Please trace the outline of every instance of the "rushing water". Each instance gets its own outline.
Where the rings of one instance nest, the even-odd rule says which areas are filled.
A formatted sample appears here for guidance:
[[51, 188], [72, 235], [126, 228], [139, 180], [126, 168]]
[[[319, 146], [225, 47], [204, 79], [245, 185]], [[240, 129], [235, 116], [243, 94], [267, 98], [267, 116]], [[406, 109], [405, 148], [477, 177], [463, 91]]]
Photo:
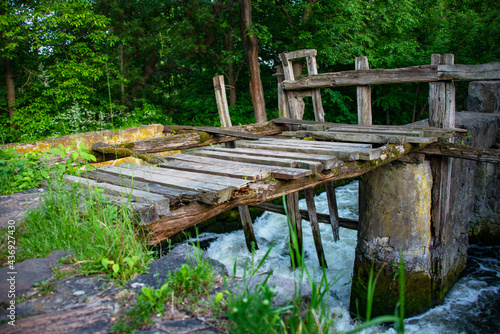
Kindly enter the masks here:
[[[500, 333], [500, 247], [482, 247], [472, 246], [469, 251], [468, 264], [464, 276], [448, 294], [443, 304], [419, 316], [406, 320], [406, 333]], [[252, 257], [246, 248], [243, 231], [237, 231], [223, 235], [208, 248], [207, 255], [223, 263], [231, 270], [236, 260], [236, 276], [242, 276], [245, 264], [258, 263], [271, 246], [272, 250], [259, 271], [272, 271], [274, 275], [293, 278], [298, 275], [291, 269], [288, 245], [288, 229], [285, 215], [267, 212], [254, 221], [254, 230], [259, 248]], [[340, 228], [340, 242], [333, 242], [331, 227], [325, 224], [320, 224], [322, 241], [328, 266], [327, 273], [329, 282], [337, 281], [330, 290], [330, 301], [337, 318], [337, 330], [347, 330], [353, 328], [347, 310], [349, 304], [350, 288], [355, 251], [357, 232]], [[358, 182], [354, 181], [347, 185], [336, 189], [339, 216], [352, 219], [358, 219]], [[307, 221], [303, 221], [303, 244], [307, 269], [310, 274], [318, 278], [322, 276], [322, 270], [318, 263], [312, 235]], [[315, 197], [317, 212], [328, 213], [326, 194], [323, 193]], [[380, 327], [370, 333], [393, 333], [394, 330]], [[305, 199], [299, 202], [300, 209], [306, 209]]]

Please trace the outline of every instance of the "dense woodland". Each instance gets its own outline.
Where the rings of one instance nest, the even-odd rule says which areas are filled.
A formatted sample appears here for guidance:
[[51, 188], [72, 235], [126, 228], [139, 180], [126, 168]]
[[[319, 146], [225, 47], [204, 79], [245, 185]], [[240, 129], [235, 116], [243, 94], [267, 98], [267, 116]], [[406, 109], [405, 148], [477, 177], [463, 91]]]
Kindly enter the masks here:
[[[1, 55], [4, 65], [0, 70], [4, 79], [0, 88], [0, 140], [4, 142], [30, 141], [73, 133], [154, 123], [168, 124], [219, 125], [212, 81], [213, 76], [224, 74], [233, 124], [245, 124], [277, 117], [276, 67], [279, 63], [279, 52], [308, 48], [317, 49], [319, 73], [354, 69], [354, 57], [368, 55], [371, 68], [391, 68], [429, 64], [431, 53], [454, 53], [457, 64], [477, 64], [500, 60], [500, 2], [493, 0], [355, 0], [338, 1], [318, 0], [239, 0], [4, 0], [0, 6]], [[373, 86], [373, 122], [380, 124], [401, 124], [427, 116], [427, 84], [401, 84], [397, 85]], [[356, 122], [355, 88], [322, 89], [326, 121]], [[457, 108], [463, 108], [467, 87], [465, 83], [458, 86]], [[304, 118], [312, 119], [312, 107], [308, 106]]]

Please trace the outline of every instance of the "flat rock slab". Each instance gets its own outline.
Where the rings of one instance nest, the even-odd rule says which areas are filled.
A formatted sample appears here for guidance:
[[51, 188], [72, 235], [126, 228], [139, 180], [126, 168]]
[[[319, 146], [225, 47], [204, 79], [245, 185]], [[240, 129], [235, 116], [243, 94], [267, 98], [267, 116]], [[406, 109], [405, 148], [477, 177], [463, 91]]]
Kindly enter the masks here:
[[41, 199], [48, 190], [45, 188], [39, 188], [35, 189], [30, 189], [13, 194], [4, 196], [0, 196], [0, 229], [7, 228], [9, 221], [14, 221], [17, 227], [25, 217], [28, 211], [36, 209]]
[[[95, 307], [114, 303], [111, 298], [119, 291], [109, 280], [96, 276], [85, 277], [79, 276], [60, 279], [55, 282], [52, 292], [42, 296], [24, 301], [16, 305], [16, 317], [24, 317], [63, 310], [85, 304]], [[6, 318], [8, 310], [0, 313], [0, 319]]]
[[[166, 255], [152, 263], [149, 267], [148, 273], [140, 275], [130, 280], [128, 284], [130, 287], [138, 291], [142, 290], [142, 287], [146, 286], [158, 289], [164, 284], [169, 272], [173, 273], [177, 271], [185, 264], [196, 263], [193, 249], [193, 245], [189, 245], [184, 243], [173, 249]], [[227, 275], [227, 271], [224, 265], [217, 261], [209, 258], [204, 255], [202, 255], [205, 259], [211, 263], [218, 275]]]
[[[60, 258], [70, 256], [72, 253], [68, 251], [55, 250], [49, 257], [45, 258], [31, 259], [15, 264], [15, 269], [13, 270], [7, 267], [0, 268], [0, 289], [0, 305], [6, 305], [12, 300], [8, 298], [10, 286], [10, 284], [3, 284], [10, 278], [14, 277], [15, 281], [15, 293], [17, 298], [28, 292], [32, 288], [34, 283], [45, 281], [51, 278], [53, 274], [51, 267], [55, 265]], [[14, 272], [16, 274], [9, 274]]]
[[70, 309], [42, 314], [27, 318], [19, 319], [15, 321], [15, 327], [8, 324], [0, 325], [0, 332], [5, 334], [9, 333], [50, 333], [54, 334], [59, 333], [63, 334], [68, 333], [78, 334], [82, 333], [107, 333], [111, 324], [112, 306], [106, 306], [88, 307], [85, 305], [81, 305]]
[[159, 322], [154, 324], [147, 330], [138, 332], [141, 334], [149, 334], [166, 333], [191, 334], [189, 333], [198, 334], [205, 334], [222, 333], [221, 331], [214, 329], [201, 321], [194, 319], [187, 319], [185, 320], [181, 320], [167, 321]]

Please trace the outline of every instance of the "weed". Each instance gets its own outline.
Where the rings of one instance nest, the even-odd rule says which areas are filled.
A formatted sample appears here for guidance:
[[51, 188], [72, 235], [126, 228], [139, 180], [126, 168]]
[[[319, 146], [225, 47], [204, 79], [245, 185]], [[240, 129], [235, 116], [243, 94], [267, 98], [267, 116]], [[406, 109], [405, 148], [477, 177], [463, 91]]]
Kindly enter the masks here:
[[52, 281], [44, 281], [40, 282], [37, 282], [33, 284], [37, 289], [39, 293], [39, 295], [45, 295], [53, 292], [54, 284]]

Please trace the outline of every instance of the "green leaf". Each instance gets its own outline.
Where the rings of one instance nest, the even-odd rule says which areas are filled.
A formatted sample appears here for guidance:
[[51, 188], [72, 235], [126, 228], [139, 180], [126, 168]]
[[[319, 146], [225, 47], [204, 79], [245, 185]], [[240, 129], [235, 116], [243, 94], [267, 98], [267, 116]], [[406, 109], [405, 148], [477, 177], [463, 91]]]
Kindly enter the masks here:
[[120, 268], [119, 266], [120, 265], [116, 263], [112, 265], [112, 269], [114, 273], [118, 273]]
[[72, 157], [75, 162], [78, 158], [79, 156], [79, 153], [77, 152], [72, 152]]

